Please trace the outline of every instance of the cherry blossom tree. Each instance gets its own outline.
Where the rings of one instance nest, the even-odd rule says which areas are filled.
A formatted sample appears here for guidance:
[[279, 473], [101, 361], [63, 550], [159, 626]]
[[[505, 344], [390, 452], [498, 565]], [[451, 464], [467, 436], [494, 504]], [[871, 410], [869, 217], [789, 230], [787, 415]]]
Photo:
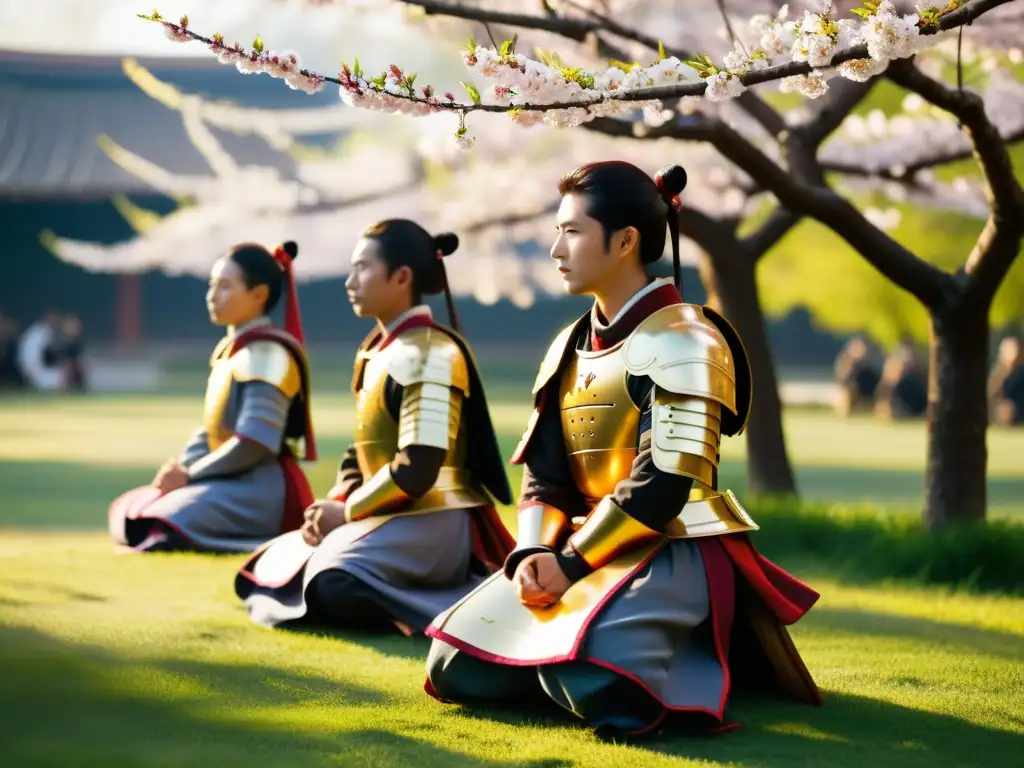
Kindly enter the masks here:
[[[339, 84], [343, 99], [356, 106], [415, 115], [450, 114], [457, 120], [456, 139], [465, 148], [475, 143], [466, 120], [477, 113], [505, 113], [518, 125], [581, 126], [607, 136], [637, 139], [707, 142], [749, 179], [745, 193], [769, 193], [779, 202], [757, 229], [740, 240], [733, 227], [731, 246], [740, 243], [754, 306], [757, 297], [751, 263], [803, 215], [815, 218], [838, 234], [890, 280], [914, 296], [927, 308], [933, 327], [930, 435], [925, 520], [931, 527], [959, 519], [982, 519], [985, 511], [985, 382], [989, 305], [1018, 251], [1023, 226], [1024, 196], [1014, 176], [1004, 140], [978, 93], [948, 86], [920, 65], [917, 55], [941, 33], [1007, 10], [1001, 0], [974, 0], [902, 15], [888, 2], [859, 9], [861, 20], [837, 19], [829, 9], [790, 21], [784, 14], [757, 17], [744, 33], [732, 36], [732, 48], [717, 65], [710, 55], [688, 56], [666, 49], [650, 67], [625, 65], [628, 55], [604, 70], [569, 67], [551, 55], [531, 59], [516, 51], [516, 38], [489, 46], [471, 45], [463, 59], [476, 76], [496, 82], [483, 96], [473, 83], [467, 83], [468, 101], [423, 85], [396, 65], [372, 78], [355, 63], [331, 78], [301, 67], [297, 55], [267, 52], [259, 38], [251, 49], [192, 32], [185, 18], [176, 23], [159, 19], [173, 40], [205, 42], [223, 60], [246, 72], [267, 72], [299, 90], [317, 91], [328, 82]], [[914, 255], [868, 219], [851, 201], [826, 184], [827, 165], [818, 157], [825, 141], [881, 76], [955, 116], [964, 128], [983, 173], [989, 216], [969, 258], [953, 275]], [[439, 2], [407, 2], [429, 13], [538, 30], [580, 41], [606, 56], [628, 43], [660, 49], [657, 39], [619, 23], [610, 13], [587, 6], [543, 4], [538, 16]], [[783, 90], [825, 100], [802, 120], [788, 120], [750, 88], [775, 80]], [[730, 230], [705, 216], [686, 229], [698, 243], [715, 236], [717, 253]], [[726, 295], [743, 282], [714, 259], [721, 302], [735, 322], [743, 309], [732, 309]], [[761, 129], [760, 135], [745, 134], [739, 114]], [[920, 167], [931, 167], [953, 157], [937, 152]], [[871, 171], [861, 166], [834, 170], [869, 176]], [[643, 18], [649, 9], [637, 2], [633, 18]], [[739, 328], [750, 346], [758, 346], [748, 329]]]

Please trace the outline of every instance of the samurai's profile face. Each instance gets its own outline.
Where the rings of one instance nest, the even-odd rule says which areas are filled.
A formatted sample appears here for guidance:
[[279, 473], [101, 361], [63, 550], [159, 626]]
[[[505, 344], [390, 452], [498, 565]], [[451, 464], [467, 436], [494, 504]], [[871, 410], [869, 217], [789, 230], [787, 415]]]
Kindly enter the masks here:
[[563, 197], [557, 215], [557, 235], [551, 250], [551, 257], [555, 259], [567, 292], [574, 295], [583, 294], [602, 294], [603, 288], [616, 280], [625, 259], [634, 258], [639, 239], [638, 231], [632, 226], [609, 234], [599, 221], [589, 216], [587, 197], [580, 193], [569, 193]]
[[223, 257], [215, 262], [211, 271], [208, 290], [206, 296], [206, 302], [211, 321], [217, 325], [237, 327], [245, 324], [263, 315], [265, 306], [269, 295], [269, 285], [261, 284], [250, 287], [245, 278], [245, 274], [240, 266], [229, 257]]
[[345, 284], [348, 297], [355, 314], [360, 317], [374, 317], [386, 323], [409, 308], [411, 302], [412, 270], [407, 266], [401, 266], [392, 271], [381, 254], [381, 246], [374, 238], [362, 238], [356, 245], [351, 258], [351, 270]]

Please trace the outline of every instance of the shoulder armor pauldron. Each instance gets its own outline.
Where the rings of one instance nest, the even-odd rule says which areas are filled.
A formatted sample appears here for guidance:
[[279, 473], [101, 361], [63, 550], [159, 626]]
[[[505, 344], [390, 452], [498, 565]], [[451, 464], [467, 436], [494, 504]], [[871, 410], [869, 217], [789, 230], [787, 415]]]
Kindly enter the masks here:
[[255, 340], [236, 352], [231, 358], [232, 374], [236, 381], [261, 381], [271, 384], [283, 392], [289, 398], [294, 397], [299, 392], [301, 385], [301, 376], [299, 367], [291, 353], [281, 344], [274, 341], [264, 340]]
[[468, 397], [470, 393], [468, 364], [457, 342], [444, 332], [435, 328], [418, 327], [406, 331], [392, 341], [387, 364], [388, 374], [399, 384], [406, 387], [416, 384], [434, 384], [455, 388]]
[[[736, 363], [733, 351], [719, 327], [706, 316], [702, 307], [690, 304], [676, 304], [659, 310], [644, 320], [627, 339], [622, 352], [624, 364], [630, 374], [649, 377], [655, 386], [672, 394], [716, 402], [734, 416], [738, 416]], [[734, 434], [724, 429], [724, 434]]]

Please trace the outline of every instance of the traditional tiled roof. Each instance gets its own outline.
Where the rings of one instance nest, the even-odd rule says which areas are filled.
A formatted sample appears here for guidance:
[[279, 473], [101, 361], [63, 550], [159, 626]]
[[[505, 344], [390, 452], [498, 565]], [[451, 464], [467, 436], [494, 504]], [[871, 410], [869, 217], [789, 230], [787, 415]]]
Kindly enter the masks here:
[[[144, 182], [114, 164], [98, 146], [97, 137], [102, 135], [159, 165], [183, 173], [205, 175], [211, 171], [188, 139], [179, 115], [146, 95], [124, 74], [120, 56], [67, 56], [0, 51], [0, 198], [61, 197], [105, 197], [118, 193], [153, 192]], [[139, 62], [159, 78], [188, 92], [215, 99], [228, 99], [254, 107], [312, 108], [338, 103], [333, 90], [311, 97], [291, 91], [269, 77], [241, 77], [233, 68], [204, 59], [144, 59]], [[211, 128], [239, 163], [275, 167], [287, 177], [294, 176], [294, 163], [287, 154], [272, 150], [260, 137], [235, 135]]]

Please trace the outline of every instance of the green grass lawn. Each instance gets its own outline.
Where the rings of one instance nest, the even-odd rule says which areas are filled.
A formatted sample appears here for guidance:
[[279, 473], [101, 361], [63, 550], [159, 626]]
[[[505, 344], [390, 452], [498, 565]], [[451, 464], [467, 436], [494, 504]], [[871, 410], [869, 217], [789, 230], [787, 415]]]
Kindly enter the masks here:
[[[638, 748], [603, 744], [573, 721], [440, 705], [422, 694], [425, 642], [396, 637], [326, 636], [268, 631], [250, 625], [232, 592], [232, 576], [242, 557], [116, 556], [105, 534], [105, 507], [114, 494], [150, 478], [157, 463], [178, 450], [198, 416], [199, 398], [182, 396], [0, 399], [0, 753], [4, 765], [276, 765], [599, 766], [722, 765], [765, 766], [824, 765], [921, 766], [1012, 765], [1024, 752], [1024, 599], [920, 587], [840, 582], [824, 562], [782, 562], [822, 591], [822, 600], [792, 632], [827, 699], [825, 708], [813, 709], [774, 701], [738, 700], [733, 715], [746, 724], [741, 730], [714, 738], [660, 736]], [[921, 425], [883, 426], [867, 419], [838, 422], [820, 411], [789, 413], [786, 426], [802, 490], [811, 498], [877, 505], [878, 514], [913, 515], [919, 505], [924, 442]], [[991, 496], [995, 515], [1024, 522], [1024, 434], [993, 430], [989, 440]], [[314, 404], [324, 460], [309, 472], [317, 490], [330, 485], [333, 459], [347, 442], [353, 424], [347, 398], [320, 396]], [[525, 423], [526, 408], [493, 386], [495, 420], [507, 455]], [[742, 490], [743, 444], [738, 440], [726, 448], [722, 483]]]

